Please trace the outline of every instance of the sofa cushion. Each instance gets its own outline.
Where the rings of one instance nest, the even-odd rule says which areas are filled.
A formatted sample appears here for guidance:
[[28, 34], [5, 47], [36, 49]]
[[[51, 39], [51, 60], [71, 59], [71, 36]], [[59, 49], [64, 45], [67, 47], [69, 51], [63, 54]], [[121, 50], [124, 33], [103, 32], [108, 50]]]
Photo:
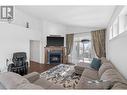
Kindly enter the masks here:
[[88, 77], [88, 78], [96, 80], [99, 79], [98, 76], [98, 71], [89, 69], [85, 69], [82, 74], [82, 77]]
[[1, 82], [0, 83], [0, 89], [6, 89]]
[[118, 82], [117, 84], [116, 82], [112, 88], [113, 89], [127, 89], [127, 84], [121, 83]]
[[56, 84], [51, 85], [48, 89], [55, 89], [53, 90], [57, 89], [55, 90], [61, 89], [65, 89], [62, 85]]
[[118, 82], [125, 83], [126, 83], [126, 80], [121, 76], [119, 72], [118, 72], [114, 69], [109, 69], [105, 71], [102, 75], [100, 79], [101, 80], [111, 81], [113, 84]]
[[90, 67], [90, 64], [88, 63], [81, 62], [77, 64], [75, 64], [77, 65], [73, 68], [83, 70], [88, 67]]
[[92, 81], [96, 81], [86, 77], [82, 77], [76, 87], [76, 89], [109, 89], [111, 86], [111, 82], [108, 81], [106, 82], [93, 83]]
[[90, 66], [96, 70], [100, 70], [99, 69], [101, 65], [101, 60], [97, 59], [98, 58], [93, 58], [93, 59]]
[[51, 82], [43, 78], [41, 78], [39, 79], [33, 83], [37, 85], [38, 85], [44, 88], [45, 89], [65, 89], [60, 85], [58, 85]]
[[33, 83], [37, 85], [38, 85], [44, 88], [45, 89], [49, 88], [52, 84], [53, 85], [54, 84], [50, 82], [43, 78], [41, 78], [39, 79]]
[[29, 81], [23, 77], [15, 73], [9, 72], [3, 72], [5, 73], [1, 73], [0, 76], [0, 81], [3, 86], [7, 89], [13, 89], [20, 85], [24, 83], [29, 83]]
[[31, 73], [30, 73], [26, 75], [22, 76], [25, 78], [28, 80], [30, 80], [28, 81], [32, 83], [40, 78], [40, 74], [37, 72], [33, 72]]
[[77, 74], [82, 74], [82, 72], [83, 72], [85, 68], [94, 69], [92, 68], [91, 67], [89, 63], [80, 62], [82, 63], [75, 64], [77, 65], [74, 67], [76, 75]]
[[112, 64], [108, 62], [109, 63], [102, 64], [100, 68], [99, 69], [98, 73], [99, 79], [103, 73], [108, 69], [110, 69], [114, 68]]
[[92, 79], [85, 77], [81, 77], [79, 82], [76, 86], [75, 88], [78, 89], [90, 89], [88, 82], [88, 81], [92, 81]]
[[16, 89], [31, 89], [29, 90], [33, 89], [31, 90], [36, 89], [44, 89], [42, 87], [31, 83], [24, 83], [22, 84], [17, 86]]

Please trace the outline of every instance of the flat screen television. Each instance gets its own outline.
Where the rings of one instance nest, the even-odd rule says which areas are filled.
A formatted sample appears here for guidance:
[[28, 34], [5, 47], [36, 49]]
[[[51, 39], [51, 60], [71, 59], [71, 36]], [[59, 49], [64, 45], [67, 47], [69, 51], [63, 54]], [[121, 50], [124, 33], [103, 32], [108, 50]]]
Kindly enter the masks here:
[[47, 46], [64, 46], [64, 37], [52, 37], [48, 36], [47, 39]]

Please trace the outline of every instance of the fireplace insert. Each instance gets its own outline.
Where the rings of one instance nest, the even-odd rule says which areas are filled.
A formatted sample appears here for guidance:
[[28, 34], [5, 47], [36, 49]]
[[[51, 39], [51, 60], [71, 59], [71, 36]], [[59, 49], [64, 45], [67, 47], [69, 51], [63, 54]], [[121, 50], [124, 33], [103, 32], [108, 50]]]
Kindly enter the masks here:
[[61, 51], [53, 51], [48, 53], [48, 59], [49, 57], [48, 62], [48, 63], [53, 64], [51, 63], [56, 63], [57, 64], [61, 63], [61, 59], [62, 55]]

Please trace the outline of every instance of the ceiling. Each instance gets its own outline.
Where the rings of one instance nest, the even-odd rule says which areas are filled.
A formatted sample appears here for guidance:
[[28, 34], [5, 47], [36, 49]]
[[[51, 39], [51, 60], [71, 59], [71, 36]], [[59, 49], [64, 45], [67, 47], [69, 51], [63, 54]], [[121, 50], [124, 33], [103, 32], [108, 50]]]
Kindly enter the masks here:
[[68, 25], [78, 26], [93, 27], [103, 27], [103, 28], [107, 27], [108, 23], [109, 22], [114, 11], [116, 7], [117, 6], [16, 6], [16, 8], [25, 12], [32, 16], [33, 16], [39, 19], [52, 21], [63, 24]]

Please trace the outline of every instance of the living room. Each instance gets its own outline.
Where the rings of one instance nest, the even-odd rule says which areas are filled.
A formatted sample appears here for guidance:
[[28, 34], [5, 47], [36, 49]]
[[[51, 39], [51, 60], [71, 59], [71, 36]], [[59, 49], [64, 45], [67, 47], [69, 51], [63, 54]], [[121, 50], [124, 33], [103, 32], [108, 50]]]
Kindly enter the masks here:
[[[14, 15], [10, 14], [12, 18], [9, 18], [3, 14], [1, 15], [0, 26], [1, 31], [0, 36], [1, 47], [0, 52], [1, 52], [0, 61], [0, 72], [1, 70], [0, 79], [0, 86], [2, 83], [3, 89], [57, 89], [84, 89], [127, 89], [127, 84], [126, 80], [127, 76], [126, 69], [126, 53], [125, 53], [127, 45], [125, 44], [127, 40], [126, 24], [126, 20], [127, 6], [118, 6], [114, 5], [110, 6], [31, 6], [21, 6], [17, 5], [15, 6], [1, 6], [1, 13], [4, 12], [4, 9], [11, 9]], [[20, 62], [22, 59], [25, 64], [25, 70], [19, 67], [15, 68], [14, 63]], [[18, 57], [23, 57], [19, 61]], [[22, 80], [20, 84], [18, 80]], [[11, 85], [15, 80], [15, 84]], [[90, 64], [95, 63], [94, 66]], [[10, 70], [12, 72], [6, 72]], [[15, 71], [17, 73], [11, 73]], [[3, 20], [2, 16], [5, 17]], [[14, 80], [12, 79], [14, 75]]]

